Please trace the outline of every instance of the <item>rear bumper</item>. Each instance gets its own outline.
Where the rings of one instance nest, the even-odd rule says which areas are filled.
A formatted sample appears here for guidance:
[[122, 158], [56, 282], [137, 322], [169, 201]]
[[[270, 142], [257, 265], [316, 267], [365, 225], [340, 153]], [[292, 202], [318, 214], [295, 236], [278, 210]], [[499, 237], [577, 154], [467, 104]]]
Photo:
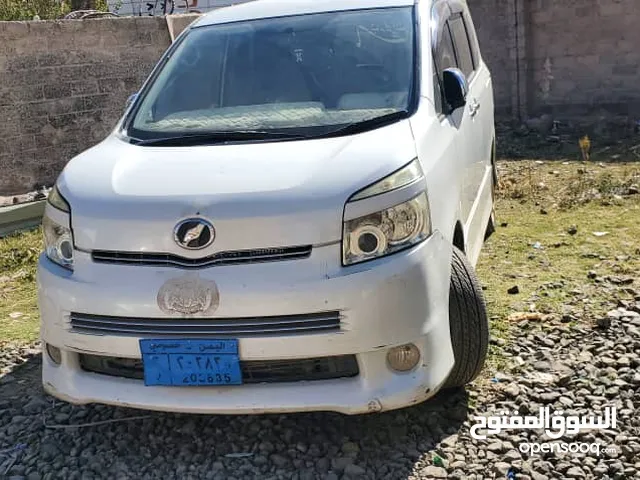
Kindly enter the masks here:
[[[69, 325], [69, 312], [126, 317], [167, 318], [156, 302], [157, 292], [166, 281], [186, 274], [180, 269], [94, 264], [87, 254], [78, 254], [75, 273], [70, 275], [41, 256], [38, 269], [38, 292], [42, 322], [42, 340], [62, 349], [62, 364], [57, 366], [45, 355], [43, 363], [43, 385], [50, 394], [72, 403], [103, 403], [155, 410], [221, 414], [308, 411], [334, 411], [351, 414], [394, 409], [421, 402], [435, 393], [446, 379], [453, 365], [448, 318], [448, 302], [451, 248], [437, 231], [431, 238], [413, 249], [382, 259], [346, 268], [336, 265], [340, 255], [340, 245], [315, 248], [309, 259], [269, 264], [209, 268], [197, 271], [199, 277], [217, 282], [221, 302], [213, 318], [299, 314], [333, 310], [342, 312], [341, 331], [312, 334], [239, 337], [240, 360], [302, 359], [340, 355], [356, 355], [360, 374], [356, 377], [303, 382], [248, 384], [230, 387], [145, 387], [142, 381], [87, 372], [80, 367], [79, 353], [140, 359], [139, 336], [91, 335], [74, 332]], [[390, 347], [412, 342], [421, 350], [421, 361], [415, 369], [406, 373], [392, 372], [385, 359]]]

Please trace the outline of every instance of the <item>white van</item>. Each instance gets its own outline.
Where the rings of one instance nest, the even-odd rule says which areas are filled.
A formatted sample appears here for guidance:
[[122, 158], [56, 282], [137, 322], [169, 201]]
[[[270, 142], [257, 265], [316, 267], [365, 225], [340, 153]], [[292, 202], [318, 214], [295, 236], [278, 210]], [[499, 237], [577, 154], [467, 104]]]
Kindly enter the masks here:
[[75, 404], [95, 402], [157, 410], [210, 413], [246, 413], [327, 410], [351, 414], [394, 409], [425, 401], [443, 387], [459, 387], [476, 378], [484, 363], [489, 337], [485, 303], [473, 269], [487, 234], [493, 231], [494, 149], [494, 110], [491, 77], [480, 53], [468, 7], [462, 0], [260, 0], [207, 13], [184, 31], [163, 56], [109, 137], [67, 163], [48, 199], [43, 224], [46, 248], [38, 264], [38, 290], [44, 348], [43, 381], [46, 392]]

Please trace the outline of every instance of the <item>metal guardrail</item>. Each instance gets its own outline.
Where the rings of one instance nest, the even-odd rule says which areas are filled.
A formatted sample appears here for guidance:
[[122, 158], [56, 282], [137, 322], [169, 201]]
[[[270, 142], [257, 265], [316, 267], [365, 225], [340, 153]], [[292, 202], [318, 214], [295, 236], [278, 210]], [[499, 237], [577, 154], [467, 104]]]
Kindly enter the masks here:
[[0, 207], [0, 238], [10, 235], [10, 234], [36, 227], [41, 223], [45, 208], [46, 200], [41, 200], [22, 204]]

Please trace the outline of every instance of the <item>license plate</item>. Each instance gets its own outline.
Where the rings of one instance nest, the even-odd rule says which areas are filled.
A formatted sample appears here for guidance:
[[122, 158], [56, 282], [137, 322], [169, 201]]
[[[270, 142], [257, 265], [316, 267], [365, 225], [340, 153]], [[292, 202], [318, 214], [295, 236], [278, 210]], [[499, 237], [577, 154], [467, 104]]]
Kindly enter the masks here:
[[144, 383], [148, 386], [162, 385], [169, 386], [235, 385], [243, 384], [238, 353], [238, 341], [234, 339], [212, 340], [182, 339], [177, 340], [163, 339], [157, 340], [145, 339], [140, 341], [140, 346], [144, 371]]

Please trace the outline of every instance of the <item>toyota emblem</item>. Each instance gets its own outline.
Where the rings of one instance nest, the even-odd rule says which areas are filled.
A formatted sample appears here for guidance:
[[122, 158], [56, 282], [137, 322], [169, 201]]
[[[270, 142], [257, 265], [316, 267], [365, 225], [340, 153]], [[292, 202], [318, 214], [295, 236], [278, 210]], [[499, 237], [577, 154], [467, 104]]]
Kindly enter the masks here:
[[177, 224], [174, 230], [174, 239], [178, 245], [186, 249], [195, 250], [202, 249], [208, 246], [214, 241], [215, 235], [215, 231], [211, 223], [205, 220], [192, 218], [184, 220]]

